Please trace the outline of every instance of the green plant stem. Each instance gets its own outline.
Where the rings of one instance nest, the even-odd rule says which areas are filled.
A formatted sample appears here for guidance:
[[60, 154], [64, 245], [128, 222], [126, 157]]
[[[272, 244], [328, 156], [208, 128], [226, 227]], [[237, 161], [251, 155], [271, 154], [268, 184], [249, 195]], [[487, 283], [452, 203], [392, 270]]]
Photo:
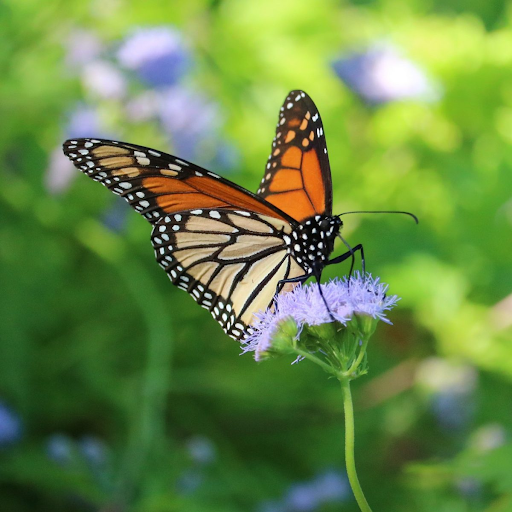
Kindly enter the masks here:
[[299, 355], [304, 358], [309, 360], [320, 366], [327, 372], [332, 374], [336, 374], [336, 372], [331, 366], [309, 352], [308, 351], [295, 348], [294, 351]]
[[366, 350], [370, 336], [366, 336], [361, 347], [357, 358], [352, 365], [347, 371], [343, 373], [344, 376], [350, 379], [361, 363], [366, 353]]
[[350, 379], [340, 375], [340, 379], [343, 395], [345, 418], [345, 457], [347, 473], [352, 490], [359, 507], [362, 512], [371, 512], [371, 509], [365, 497], [359, 482], [356, 470], [355, 464], [354, 447], [355, 443], [354, 438], [354, 421], [353, 406], [350, 385]]

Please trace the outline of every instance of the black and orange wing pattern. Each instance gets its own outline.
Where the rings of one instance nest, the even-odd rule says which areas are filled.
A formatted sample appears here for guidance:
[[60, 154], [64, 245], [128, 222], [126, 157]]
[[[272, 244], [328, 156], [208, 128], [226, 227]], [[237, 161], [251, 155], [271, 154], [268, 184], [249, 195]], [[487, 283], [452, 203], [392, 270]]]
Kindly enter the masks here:
[[275, 137], [272, 144], [272, 151], [267, 163], [265, 174], [257, 193], [263, 198], [299, 222], [318, 214], [332, 215], [332, 182], [325, 137], [319, 112], [311, 98], [303, 91], [295, 90], [288, 95], [281, 109]]
[[98, 139], [75, 139], [64, 142], [64, 152], [78, 169], [125, 199], [153, 225], [152, 242], [157, 260], [174, 284], [188, 292], [199, 304], [207, 309], [231, 337], [243, 341], [250, 329], [255, 312], [266, 309], [272, 301], [280, 280], [302, 276], [307, 272], [290, 250], [297, 225], [293, 219], [259, 197], [209, 171], [168, 154], [137, 145]]
[[69, 140], [64, 143], [63, 150], [77, 168], [94, 180], [99, 182], [124, 199], [150, 222], [154, 225], [163, 215], [200, 208], [218, 208], [241, 209], [294, 222], [288, 216], [256, 195], [210, 171], [168, 154], [141, 146], [114, 141], [88, 138], [84, 139]]

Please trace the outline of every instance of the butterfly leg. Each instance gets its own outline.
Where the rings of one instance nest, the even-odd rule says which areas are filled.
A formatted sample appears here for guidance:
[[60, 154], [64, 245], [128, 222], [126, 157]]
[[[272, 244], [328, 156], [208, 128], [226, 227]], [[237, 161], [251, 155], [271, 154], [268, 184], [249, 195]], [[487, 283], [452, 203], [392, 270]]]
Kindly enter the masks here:
[[301, 276], [298, 276], [291, 278], [284, 279], [279, 281], [276, 289], [276, 293], [278, 293], [282, 290], [283, 286], [287, 283], [304, 283], [307, 279], [313, 275], [312, 273], [308, 274], [305, 274]]
[[298, 276], [291, 278], [284, 279], [279, 281], [278, 284], [279, 285], [296, 282], [301, 283], [305, 282], [308, 278], [314, 276], [313, 272], [308, 274], [305, 274], [301, 276]]
[[330, 317], [333, 322], [336, 321], [328, 305], [323, 293], [321, 286], [321, 275], [322, 271], [323, 270], [319, 269], [314, 272], [314, 273], [317, 283], [319, 292], [322, 299], [325, 305]]
[[323, 294], [322, 289], [320, 285], [321, 277], [321, 270], [315, 269], [313, 272], [292, 278], [286, 279], [279, 281], [278, 286], [278, 291], [280, 291], [283, 285], [287, 283], [291, 283], [293, 282], [298, 283], [302, 283], [306, 281], [310, 277], [315, 277], [317, 282], [320, 295], [333, 322], [335, 319], [332, 314], [325, 298]]
[[362, 265], [362, 271], [363, 277], [365, 274], [365, 261], [364, 252], [362, 244], [358, 244], [349, 251], [328, 261], [325, 265], [330, 265], [340, 263], [344, 261], [349, 258], [352, 258], [351, 266], [350, 269], [349, 276], [351, 276], [354, 268], [355, 260], [355, 252], [360, 251], [361, 255]]

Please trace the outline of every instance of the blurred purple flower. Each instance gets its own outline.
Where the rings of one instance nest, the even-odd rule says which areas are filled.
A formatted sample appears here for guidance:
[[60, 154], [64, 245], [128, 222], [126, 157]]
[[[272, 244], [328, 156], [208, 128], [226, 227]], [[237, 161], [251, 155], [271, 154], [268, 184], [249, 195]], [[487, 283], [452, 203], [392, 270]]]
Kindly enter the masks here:
[[213, 159], [208, 165], [209, 169], [222, 175], [229, 174], [229, 172], [238, 168], [240, 163], [240, 153], [237, 147], [225, 141], [216, 141], [216, 150]]
[[424, 360], [417, 369], [416, 378], [419, 385], [428, 393], [432, 410], [440, 426], [447, 430], [459, 430], [465, 427], [471, 419], [475, 411], [474, 394], [477, 385], [478, 375], [475, 368], [438, 357], [431, 357]]
[[202, 145], [207, 139], [214, 140], [221, 123], [218, 106], [199, 93], [183, 87], [175, 87], [167, 90], [160, 98], [159, 113], [161, 122], [164, 129], [169, 135], [175, 152], [185, 159], [194, 160], [196, 156], [201, 154]]
[[481, 498], [482, 494], [483, 488], [482, 482], [475, 478], [469, 477], [461, 478], [455, 482], [455, 487], [464, 498], [468, 499], [473, 500]]
[[48, 166], [44, 177], [45, 187], [52, 194], [58, 194], [67, 190], [76, 174], [76, 170], [67, 157], [63, 153], [60, 145], [50, 153]]
[[472, 396], [465, 393], [446, 391], [435, 395], [432, 400], [432, 409], [440, 426], [444, 429], [450, 431], [457, 431], [462, 429], [467, 426], [473, 415], [476, 409]]
[[106, 465], [108, 458], [108, 454], [107, 445], [102, 440], [92, 436], [84, 436], [79, 442], [79, 448], [80, 452], [92, 468], [101, 468]]
[[54, 434], [47, 439], [46, 447], [46, 451], [49, 458], [54, 461], [63, 466], [67, 466], [73, 463], [75, 454], [74, 453], [75, 449], [73, 440], [65, 434]]
[[148, 28], [140, 28], [133, 32], [122, 44], [117, 53], [117, 58], [121, 65], [128, 69], [135, 71], [142, 80], [152, 87], [167, 87], [176, 84], [186, 73], [190, 65], [191, 57], [180, 32], [174, 28], [169, 26]]
[[323, 502], [339, 502], [344, 500], [351, 496], [351, 491], [348, 479], [345, 473], [333, 470], [329, 470], [319, 475], [315, 478], [314, 483], [319, 500]]
[[74, 28], [67, 39], [66, 44], [67, 53], [65, 59], [67, 65], [72, 68], [79, 68], [99, 57], [103, 50], [103, 45], [102, 43], [95, 33], [81, 28]]
[[399, 298], [395, 295], [386, 297], [388, 286], [379, 282], [379, 278], [373, 279], [370, 274], [363, 276], [357, 272], [350, 279], [350, 286], [347, 278], [333, 280], [321, 285], [324, 296], [330, 311], [326, 308], [318, 289], [317, 283], [303, 286], [299, 285], [290, 292], [278, 295], [273, 306], [264, 312], [259, 312], [255, 314], [257, 321], [253, 327], [255, 331], [247, 337], [243, 352], [255, 351], [255, 359], [260, 360], [262, 354], [271, 348], [273, 335], [280, 322], [288, 318], [292, 318], [300, 330], [304, 324], [313, 326], [333, 322], [332, 317], [345, 326], [354, 314], [366, 315], [390, 323], [384, 313], [394, 307]]
[[103, 60], [93, 60], [84, 66], [82, 74], [82, 83], [85, 89], [91, 93], [92, 95], [101, 99], [120, 99], [125, 96], [127, 89], [127, 83], [125, 78], [121, 71], [110, 62]]
[[316, 510], [323, 505], [329, 503], [338, 503], [344, 501], [351, 496], [350, 488], [348, 480], [345, 474], [338, 471], [331, 470], [316, 476], [313, 480], [291, 486], [284, 500], [286, 506], [286, 510], [292, 512], [307, 512]]
[[[88, 137], [112, 138], [111, 134], [104, 129], [96, 109], [90, 106], [83, 104], [79, 104], [69, 113], [65, 129], [63, 138]], [[50, 153], [49, 161], [44, 180], [46, 189], [51, 193], [55, 194], [64, 192], [70, 186], [72, 181], [78, 174], [78, 173], [67, 157], [63, 154], [61, 144]]]
[[311, 483], [301, 483], [291, 486], [285, 498], [286, 510], [297, 512], [307, 512], [314, 511], [320, 504], [314, 485]]
[[69, 113], [65, 129], [65, 135], [67, 138], [88, 137], [101, 137], [105, 136], [105, 131], [103, 128], [96, 108], [83, 104], [78, 104]]
[[0, 402], [0, 449], [4, 448], [17, 442], [21, 438], [23, 429], [21, 420], [17, 414], [3, 402]]
[[204, 479], [202, 473], [198, 471], [193, 469], [189, 469], [184, 472], [177, 480], [177, 487], [179, 491], [185, 494], [189, 494], [195, 492], [199, 488], [202, 483]]
[[148, 121], [153, 118], [157, 117], [159, 110], [160, 95], [156, 92], [152, 90], [147, 90], [128, 100], [125, 107], [127, 117], [133, 122], [141, 122]]
[[375, 44], [366, 50], [349, 54], [333, 62], [332, 66], [335, 72], [342, 81], [364, 100], [371, 104], [379, 104], [394, 101], [413, 99], [432, 101], [439, 99], [439, 89], [426, 76], [424, 72], [414, 63], [406, 59], [392, 46], [383, 44]]
[[102, 217], [102, 223], [111, 231], [118, 233], [123, 231], [126, 226], [127, 216], [130, 208], [127, 202], [118, 197], [116, 197], [114, 201], [104, 210]]
[[480, 452], [485, 452], [493, 450], [502, 446], [507, 442], [507, 431], [505, 427], [498, 423], [491, 423], [480, 426], [474, 433], [473, 432], [470, 444], [472, 448]]
[[203, 465], [207, 465], [211, 463], [215, 460], [216, 456], [216, 452], [215, 447], [211, 440], [206, 437], [202, 436], [196, 436], [189, 439], [186, 444], [189, 453], [191, 457], [196, 464]]

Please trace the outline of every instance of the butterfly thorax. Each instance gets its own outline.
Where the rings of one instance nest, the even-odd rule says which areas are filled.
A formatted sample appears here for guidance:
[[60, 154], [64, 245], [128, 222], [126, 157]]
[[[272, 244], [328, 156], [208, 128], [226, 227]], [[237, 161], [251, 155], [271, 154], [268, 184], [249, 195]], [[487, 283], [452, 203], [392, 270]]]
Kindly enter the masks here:
[[325, 215], [317, 215], [304, 220], [291, 234], [291, 239], [287, 237], [285, 240], [289, 247], [290, 252], [294, 256], [298, 263], [308, 270], [324, 266], [328, 260], [329, 256], [333, 250], [335, 239], [339, 232], [342, 224], [341, 218], [337, 217]]

